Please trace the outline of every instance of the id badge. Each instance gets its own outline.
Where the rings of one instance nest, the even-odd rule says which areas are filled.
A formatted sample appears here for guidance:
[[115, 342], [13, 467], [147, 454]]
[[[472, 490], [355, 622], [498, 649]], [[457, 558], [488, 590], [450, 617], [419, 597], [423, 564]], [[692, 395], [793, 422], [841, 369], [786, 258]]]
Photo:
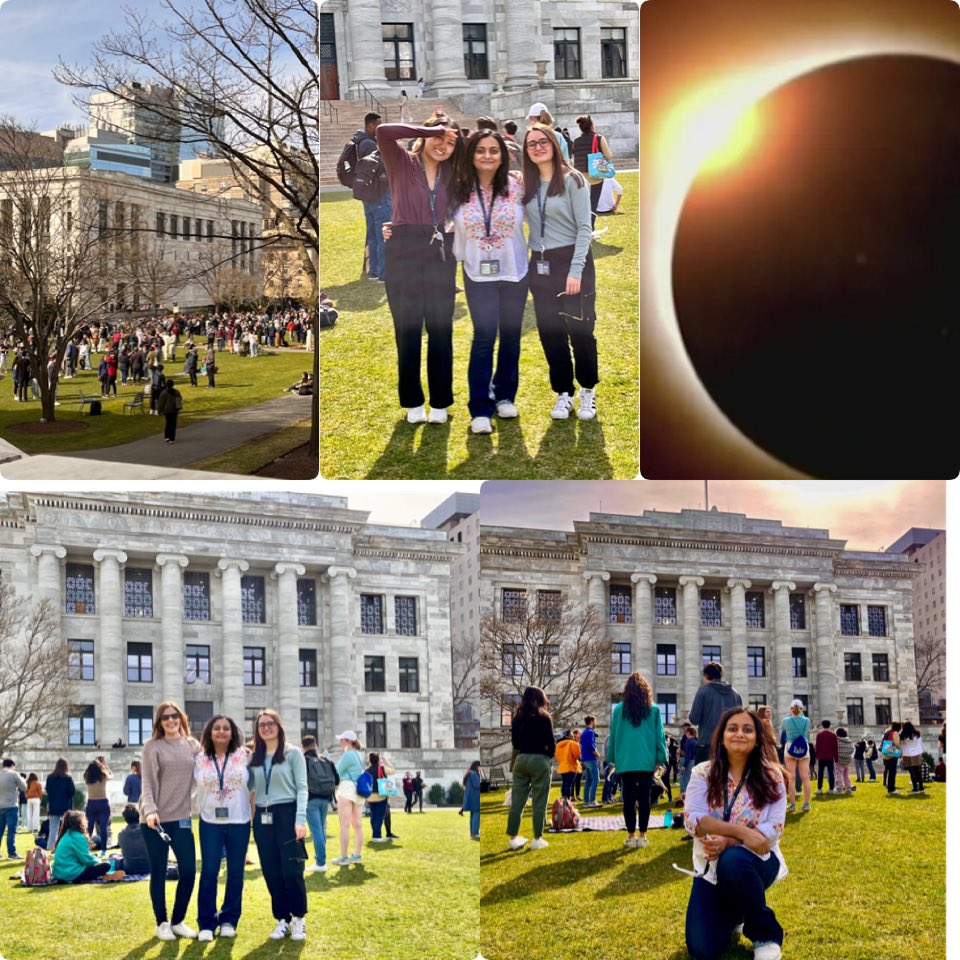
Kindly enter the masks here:
[[272, 813], [266, 811], [261, 813], [261, 825], [272, 825], [273, 819]]
[[225, 807], [216, 807], [215, 810], [215, 817], [226, 819], [229, 815], [229, 809]]
[[480, 263], [480, 272], [482, 276], [497, 276], [500, 272], [500, 260], [482, 260]]
[[179, 821], [179, 827], [183, 829], [192, 830], [192, 823], [190, 818], [186, 818]]
[[545, 276], [550, 276], [550, 262], [545, 260], [538, 260], [536, 264], [538, 275]]

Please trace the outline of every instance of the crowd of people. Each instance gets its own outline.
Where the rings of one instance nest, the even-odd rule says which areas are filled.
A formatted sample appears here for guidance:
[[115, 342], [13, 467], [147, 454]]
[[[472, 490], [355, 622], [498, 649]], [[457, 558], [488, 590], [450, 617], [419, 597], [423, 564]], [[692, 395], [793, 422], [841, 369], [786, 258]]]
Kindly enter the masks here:
[[[780, 843], [788, 813], [796, 813], [795, 792], [803, 789], [803, 813], [810, 810], [811, 777], [815, 757], [819, 794], [827, 793], [852, 795], [858, 783], [876, 779], [875, 761], [883, 759], [883, 781], [888, 796], [898, 793], [896, 778], [899, 764], [910, 774], [913, 794], [926, 792], [921, 731], [910, 721], [890, 723], [877, 744], [871, 739], [852, 740], [847, 729], [824, 719], [815, 738], [802, 701], [796, 698], [776, 731], [768, 707], [744, 706], [740, 695], [723, 677], [722, 665], [711, 661], [703, 666], [703, 683], [698, 689], [680, 740], [666, 734], [649, 682], [637, 671], [627, 678], [620, 701], [613, 708], [605, 744], [597, 741], [595, 716], [586, 716], [581, 730], [566, 730], [555, 736], [549, 701], [542, 688], [527, 687], [512, 717], [513, 777], [506, 831], [510, 850], [546, 848], [547, 809], [554, 761], [561, 780], [559, 804], [580, 803], [579, 776], [585, 780], [582, 808], [608, 805], [620, 794], [628, 850], [647, 847], [651, 808], [663, 794], [672, 800], [671, 781], [679, 780], [679, 805], [684, 815], [671, 823], [687, 831], [683, 839], [692, 840], [692, 884], [686, 920], [686, 945], [694, 960], [716, 960], [741, 933], [753, 942], [755, 960], [779, 960], [784, 933], [764, 892], [788, 873]], [[945, 781], [946, 724], [937, 739], [940, 756], [934, 778]], [[532, 794], [532, 841], [519, 833], [525, 807]], [[602, 762], [603, 798], [596, 802], [598, 767]], [[663, 826], [671, 826], [670, 809]]]
[[[382, 123], [379, 114], [369, 113], [345, 151], [359, 162], [378, 155], [386, 175], [382, 195], [364, 198], [369, 279], [384, 283], [396, 335], [399, 401], [409, 423], [445, 424], [454, 401], [452, 336], [457, 262], [462, 262], [464, 291], [474, 331], [467, 376], [472, 434], [492, 434], [494, 420], [517, 418], [522, 319], [528, 293], [532, 296], [541, 346], [555, 400], [549, 414], [554, 419], [595, 419], [599, 372], [596, 336], [596, 276], [591, 244], [604, 183], [613, 173], [611, 148], [588, 114], [576, 118], [581, 133], [574, 140], [558, 127], [546, 106], [538, 101], [529, 107], [526, 132], [518, 143], [517, 124], [481, 117], [474, 132], [462, 129], [438, 107], [425, 123]], [[420, 372], [423, 329], [427, 332], [427, 394], [423, 389]]]

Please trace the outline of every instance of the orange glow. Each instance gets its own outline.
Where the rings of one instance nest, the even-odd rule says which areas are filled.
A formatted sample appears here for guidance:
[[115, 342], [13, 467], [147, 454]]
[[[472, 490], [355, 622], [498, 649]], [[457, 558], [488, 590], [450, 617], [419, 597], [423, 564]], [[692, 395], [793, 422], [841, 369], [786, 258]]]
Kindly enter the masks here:
[[706, 151], [705, 156], [699, 167], [700, 172], [716, 170], [732, 166], [741, 160], [756, 140], [758, 132], [758, 108], [754, 105], [741, 114], [731, 123], [726, 120], [715, 121], [711, 118], [705, 125], [697, 130], [697, 136], [702, 138], [701, 142]]

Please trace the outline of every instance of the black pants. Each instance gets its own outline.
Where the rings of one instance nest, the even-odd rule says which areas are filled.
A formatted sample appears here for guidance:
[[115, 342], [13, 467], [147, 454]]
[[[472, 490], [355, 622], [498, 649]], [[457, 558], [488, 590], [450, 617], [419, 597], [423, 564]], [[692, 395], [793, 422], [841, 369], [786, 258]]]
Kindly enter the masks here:
[[631, 833], [638, 831], [642, 833], [646, 832], [649, 823], [652, 770], [641, 772], [623, 772], [619, 774], [627, 830]]
[[296, 802], [289, 802], [269, 806], [273, 822], [268, 825], [262, 824], [261, 817], [265, 808], [257, 806], [253, 827], [254, 836], [258, 851], [262, 873], [271, 896], [272, 912], [275, 919], [290, 921], [293, 916], [302, 917], [307, 914], [307, 899], [304, 878], [304, 861], [298, 858], [304, 855], [304, 845], [295, 839]]
[[595, 230], [597, 211], [600, 200], [603, 188], [603, 180], [599, 183], [589, 185], [590, 187], [591, 228]]
[[150, 865], [150, 894], [157, 925], [168, 920], [165, 898], [165, 889], [168, 854], [171, 848], [177, 861], [179, 877], [177, 883], [173, 910], [169, 921], [174, 925], [184, 921], [196, 881], [196, 849], [192, 828], [181, 827], [177, 820], [159, 824], [172, 840], [169, 845], [154, 829], [144, 826], [143, 833]]
[[565, 798], [572, 799], [574, 795], [574, 783], [576, 776], [575, 771], [561, 773], [561, 796]]
[[86, 866], [78, 876], [71, 882], [74, 884], [88, 883], [108, 873], [110, 869], [110, 864], [106, 862], [102, 862], [97, 864]]
[[417, 790], [415, 796], [416, 794], [416, 799], [419, 805], [419, 812], [423, 812], [423, 790]]
[[912, 788], [914, 790], [923, 790], [922, 771], [922, 766], [917, 766], [908, 768], [908, 772], [911, 778]]
[[825, 770], [828, 774], [828, 779], [829, 789], [833, 790], [835, 787], [834, 762], [832, 759], [828, 760], [824, 759], [818, 761], [818, 790], [822, 790], [824, 774]]
[[[594, 335], [596, 286], [595, 268], [592, 255], [588, 252], [581, 279], [581, 295], [572, 297], [557, 297], [565, 288], [574, 246], [544, 251], [543, 258], [550, 264], [550, 275], [538, 274], [537, 265], [541, 258], [539, 250], [531, 256], [528, 273], [540, 340], [549, 367], [551, 388], [556, 393], [575, 394], [575, 380], [584, 388], [593, 389], [599, 381], [596, 339]], [[567, 313], [582, 319], [573, 319], [561, 313]]]
[[408, 813], [412, 813], [413, 803], [414, 805], [415, 794], [412, 792], [408, 793], [405, 793], [405, 805], [404, 810]]
[[890, 758], [884, 757], [883, 762], [884, 765], [883, 780], [889, 794], [896, 790], [896, 775], [898, 762], [898, 758]]
[[385, 280], [387, 297], [394, 323], [398, 360], [399, 405], [406, 408], [420, 407], [425, 400], [420, 378], [422, 335], [425, 326], [428, 335], [427, 374], [430, 406], [434, 408], [446, 408], [452, 405], [453, 352], [452, 335], [455, 290], [456, 262], [452, 252], [453, 234], [444, 234], [445, 261], [441, 260], [438, 242], [430, 243], [431, 227], [401, 224], [393, 227], [392, 237], [385, 245]]
[[176, 429], [178, 413], [180, 411], [173, 411], [175, 412], [165, 414], [165, 424], [164, 435], [165, 439], [172, 441], [176, 439]]

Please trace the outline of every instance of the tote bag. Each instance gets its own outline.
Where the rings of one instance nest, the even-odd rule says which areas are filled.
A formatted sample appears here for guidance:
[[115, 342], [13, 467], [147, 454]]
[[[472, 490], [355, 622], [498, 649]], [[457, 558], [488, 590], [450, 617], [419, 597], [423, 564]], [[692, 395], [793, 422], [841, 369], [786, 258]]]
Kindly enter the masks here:
[[615, 177], [616, 171], [613, 162], [608, 160], [600, 150], [599, 142], [599, 138], [596, 134], [593, 139], [592, 149], [587, 158], [588, 170], [588, 176], [595, 178], [601, 178], [605, 179]]

